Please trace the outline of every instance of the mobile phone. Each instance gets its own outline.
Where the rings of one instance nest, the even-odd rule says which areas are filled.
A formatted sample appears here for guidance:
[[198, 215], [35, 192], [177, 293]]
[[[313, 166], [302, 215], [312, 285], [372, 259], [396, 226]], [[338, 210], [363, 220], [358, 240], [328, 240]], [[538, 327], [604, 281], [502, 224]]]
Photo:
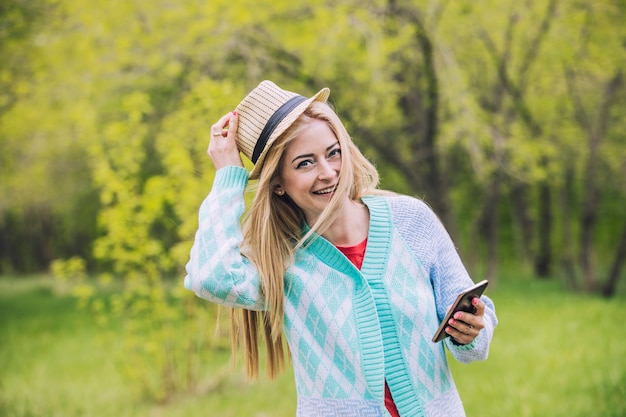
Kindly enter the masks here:
[[473, 298], [479, 298], [485, 290], [488, 284], [488, 280], [483, 280], [460, 293], [444, 318], [432, 339], [435, 344], [449, 336], [444, 330], [448, 326], [448, 322], [456, 311], [473, 312], [474, 310], [472, 303]]

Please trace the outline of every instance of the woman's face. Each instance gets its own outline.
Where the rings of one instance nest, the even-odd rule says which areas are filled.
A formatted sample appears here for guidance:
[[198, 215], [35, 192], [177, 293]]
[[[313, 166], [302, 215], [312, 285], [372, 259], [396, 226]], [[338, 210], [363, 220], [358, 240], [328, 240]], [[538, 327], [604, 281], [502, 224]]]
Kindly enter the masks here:
[[287, 147], [280, 168], [279, 184], [274, 191], [278, 194], [284, 193], [289, 196], [296, 205], [303, 211], [308, 224], [313, 225], [330, 200], [333, 195], [338, 183], [342, 160], [341, 151], [338, 140], [326, 122], [319, 120], [312, 120], [299, 136], [292, 140]]

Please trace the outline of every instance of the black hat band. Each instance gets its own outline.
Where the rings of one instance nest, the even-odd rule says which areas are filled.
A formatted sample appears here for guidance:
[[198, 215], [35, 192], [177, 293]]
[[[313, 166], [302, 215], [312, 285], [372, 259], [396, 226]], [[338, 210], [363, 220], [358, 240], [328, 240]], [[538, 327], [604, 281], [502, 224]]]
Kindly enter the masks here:
[[305, 97], [299, 95], [293, 97], [279, 107], [273, 115], [269, 119], [263, 129], [255, 146], [251, 159], [253, 163], [256, 163], [266, 145], [268, 140], [275, 129], [278, 125], [293, 109], [306, 100]]

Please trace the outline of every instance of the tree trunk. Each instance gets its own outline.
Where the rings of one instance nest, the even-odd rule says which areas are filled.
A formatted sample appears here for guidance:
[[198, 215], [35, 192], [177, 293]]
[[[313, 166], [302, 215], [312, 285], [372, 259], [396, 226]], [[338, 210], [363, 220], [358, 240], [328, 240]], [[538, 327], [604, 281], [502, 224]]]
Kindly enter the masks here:
[[498, 253], [497, 249], [498, 247], [498, 235], [499, 229], [498, 212], [498, 208], [500, 200], [500, 192], [501, 186], [500, 175], [496, 174], [496, 177], [492, 186], [491, 209], [490, 208], [491, 214], [488, 224], [488, 257], [487, 278], [492, 284], [496, 284], [497, 277]]
[[448, 180], [442, 168], [442, 163], [437, 147], [439, 128], [440, 92], [435, 63], [435, 52], [430, 38], [416, 7], [408, 5], [400, 5], [391, 0], [388, 4], [389, 17], [395, 22], [400, 22], [414, 27], [413, 47], [421, 53], [417, 58], [410, 55], [399, 55], [397, 59], [398, 69], [393, 78], [404, 87], [398, 103], [404, 119], [400, 134], [408, 139], [411, 147], [410, 156], [398, 149], [390, 150], [389, 142], [376, 140], [370, 143], [382, 155], [398, 169], [407, 180], [415, 193], [421, 195], [429, 203], [445, 225], [451, 235], [456, 236], [456, 227], [450, 206], [448, 192]]
[[552, 235], [552, 214], [551, 191], [549, 185], [545, 182], [540, 185], [539, 195], [538, 238], [538, 248], [535, 260], [535, 272], [538, 277], [543, 278], [548, 278], [551, 272], [552, 256], [551, 233]]
[[[412, 9], [407, 15], [416, 28], [416, 42], [420, 47], [422, 54], [422, 66], [423, 70], [420, 93], [423, 104], [424, 117], [423, 136], [420, 145], [415, 151], [414, 160], [419, 160], [423, 165], [424, 190], [427, 199], [441, 218], [451, 234], [455, 234], [456, 229], [453, 223], [453, 217], [450, 207], [448, 197], [447, 180], [444, 173], [441, 169], [441, 163], [437, 149], [437, 142], [439, 131], [439, 83], [435, 66], [434, 50], [426, 29], [416, 11]], [[405, 112], [410, 120], [419, 121], [420, 117], [411, 117], [411, 113], [415, 112], [416, 108], [406, 108]], [[412, 94], [408, 90], [406, 94]]]
[[534, 239], [534, 223], [528, 211], [528, 185], [519, 182], [515, 182], [512, 186], [511, 194], [512, 208], [521, 232], [521, 249], [523, 258], [527, 261], [534, 259], [533, 241]]
[[566, 281], [570, 289], [574, 291], [578, 290], [579, 288], [575, 267], [575, 250], [573, 246], [572, 218], [571, 207], [575, 205], [574, 186], [574, 168], [570, 166], [566, 168], [564, 176], [564, 183], [561, 197], [560, 210], [560, 216], [562, 224], [563, 255], [561, 262], [563, 266]]
[[595, 152], [591, 152], [588, 163], [584, 189], [584, 200], [582, 205], [581, 226], [580, 239], [581, 245], [580, 258], [583, 276], [584, 288], [586, 292], [591, 292], [595, 289], [596, 279], [593, 262], [593, 233], [597, 219], [597, 210], [599, 194], [594, 182], [595, 174]]
[[585, 200], [583, 204], [582, 231], [582, 242], [583, 268], [585, 279], [586, 289], [590, 291], [594, 289], [596, 279], [591, 262], [592, 248], [592, 234], [597, 218], [598, 204], [600, 197], [600, 193], [596, 181], [596, 169], [598, 161], [599, 147], [601, 142], [606, 135], [609, 127], [611, 109], [614, 102], [616, 93], [623, 84], [623, 78], [621, 69], [619, 69], [614, 76], [606, 85], [602, 104], [599, 112], [597, 126], [592, 132], [590, 136], [590, 149], [587, 174], [588, 176], [585, 182]]
[[596, 277], [593, 262], [593, 234], [597, 220], [600, 197], [600, 192], [597, 183], [597, 169], [599, 158], [599, 148], [609, 129], [611, 109], [616, 95], [623, 83], [622, 69], [618, 69], [612, 79], [605, 85], [601, 105], [595, 118], [590, 117], [585, 107], [585, 103], [578, 94], [576, 90], [575, 75], [572, 71], [566, 73], [566, 78], [574, 107], [577, 121], [583, 130], [587, 132], [588, 138], [588, 157], [586, 163], [586, 176], [583, 183], [583, 193], [580, 240], [581, 244], [580, 259], [583, 272], [584, 289], [588, 292], [594, 291], [596, 284]]
[[482, 236], [487, 243], [487, 269], [485, 278], [495, 285], [497, 279], [498, 251], [498, 242], [499, 222], [498, 209], [501, 197], [501, 173], [495, 172], [485, 197], [482, 212], [476, 226], [478, 230], [478, 235]]
[[625, 224], [619, 241], [615, 255], [609, 274], [607, 281], [604, 286], [603, 291], [603, 295], [607, 297], [611, 297], [615, 294], [616, 288], [619, 280], [620, 274], [621, 269], [623, 264], [626, 259], [626, 224]]

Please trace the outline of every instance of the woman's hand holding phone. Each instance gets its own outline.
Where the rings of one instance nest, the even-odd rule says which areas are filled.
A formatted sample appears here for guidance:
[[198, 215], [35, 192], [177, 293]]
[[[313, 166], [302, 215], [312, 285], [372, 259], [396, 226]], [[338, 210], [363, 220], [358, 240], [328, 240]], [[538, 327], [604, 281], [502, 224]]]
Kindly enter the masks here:
[[477, 337], [479, 333], [484, 327], [484, 322], [483, 318], [485, 310], [485, 306], [480, 297], [488, 285], [488, 281], [484, 280], [476, 284], [459, 294], [453, 305], [449, 308], [437, 331], [433, 337], [432, 341], [436, 343], [444, 339], [448, 336], [452, 337], [456, 343], [463, 344], [469, 344]]
[[445, 332], [453, 338], [458, 344], [469, 344], [477, 337], [479, 333], [484, 327], [484, 322], [483, 318], [485, 310], [485, 305], [480, 298], [472, 298], [472, 304], [475, 309], [474, 313], [458, 311], [448, 320], [448, 326], [445, 327]]

